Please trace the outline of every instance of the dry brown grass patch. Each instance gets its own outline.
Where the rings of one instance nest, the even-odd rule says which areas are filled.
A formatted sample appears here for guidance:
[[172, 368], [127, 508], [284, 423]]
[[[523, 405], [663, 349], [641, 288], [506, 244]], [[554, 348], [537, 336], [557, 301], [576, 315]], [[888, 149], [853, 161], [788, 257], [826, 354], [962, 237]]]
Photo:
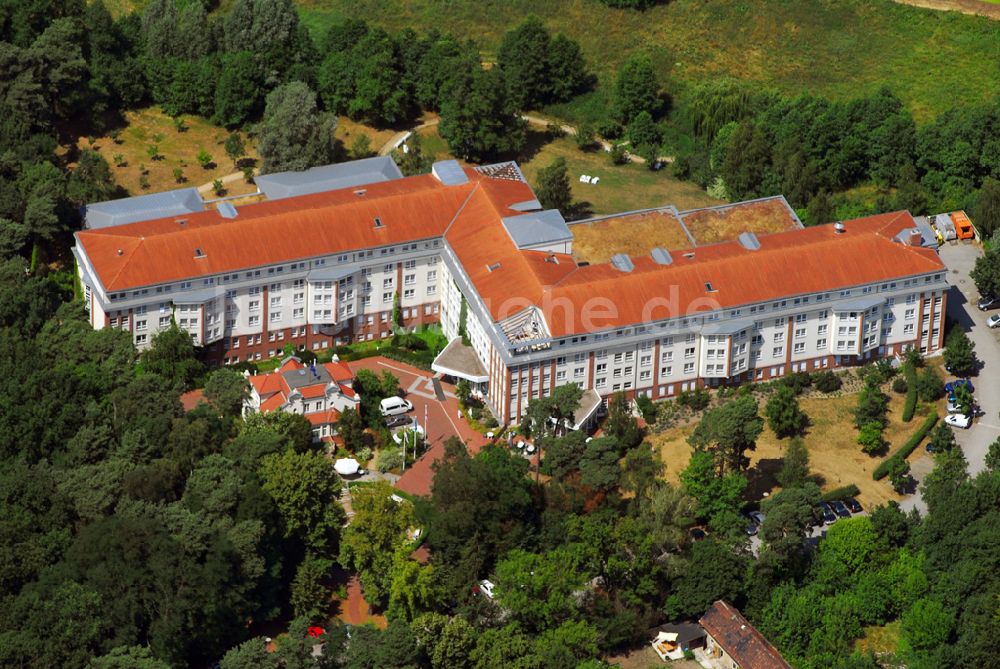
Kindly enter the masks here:
[[699, 245], [707, 244], [736, 239], [740, 233], [749, 231], [758, 234], [763, 234], [795, 229], [798, 225], [790, 210], [781, 199], [774, 198], [766, 200], [737, 204], [720, 208], [702, 210], [682, 215], [684, 223]]
[[627, 215], [590, 223], [573, 224], [570, 229], [573, 234], [573, 252], [577, 260], [595, 264], [608, 262], [614, 254], [623, 253], [632, 256], [648, 255], [656, 246], [669, 250], [691, 248], [692, 244], [680, 225], [676, 216], [668, 210], [662, 210]]

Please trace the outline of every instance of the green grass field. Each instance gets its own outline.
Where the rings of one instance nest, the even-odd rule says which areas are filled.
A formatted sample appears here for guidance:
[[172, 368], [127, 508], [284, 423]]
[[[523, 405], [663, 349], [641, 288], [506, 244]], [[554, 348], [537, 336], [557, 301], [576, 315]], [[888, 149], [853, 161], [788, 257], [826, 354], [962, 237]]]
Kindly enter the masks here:
[[630, 52], [649, 52], [670, 94], [683, 95], [684, 88], [712, 76], [731, 75], [769, 85], [787, 93], [810, 92], [838, 99], [853, 97], [889, 84], [921, 121], [954, 106], [992, 98], [1000, 92], [1000, 23], [984, 18], [920, 9], [883, 0], [676, 0], [641, 13], [609, 9], [596, 0], [489, 0], [477, 2], [454, 0], [298, 0], [303, 21], [318, 37], [329, 25], [347, 16], [365, 19], [394, 31], [408, 26], [422, 32], [434, 27], [476, 40], [487, 60], [492, 58], [504, 32], [530, 13], [538, 14], [552, 31], [563, 32], [579, 41], [600, 82], [599, 90], [551, 111], [571, 120], [599, 117], [617, 66]]

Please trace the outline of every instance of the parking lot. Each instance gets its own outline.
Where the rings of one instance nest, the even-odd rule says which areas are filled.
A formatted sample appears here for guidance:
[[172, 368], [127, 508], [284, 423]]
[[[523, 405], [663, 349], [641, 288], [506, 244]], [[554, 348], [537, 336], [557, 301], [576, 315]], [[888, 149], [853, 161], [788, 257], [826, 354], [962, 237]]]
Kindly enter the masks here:
[[430, 493], [433, 474], [431, 467], [432, 463], [443, 456], [444, 450], [443, 444], [450, 436], [457, 436], [465, 442], [472, 453], [477, 452], [487, 440], [476, 432], [460, 417], [458, 404], [453, 385], [442, 383], [445, 400], [438, 399], [432, 381], [433, 374], [406, 364], [379, 356], [347, 363], [355, 374], [359, 369], [367, 369], [377, 374], [388, 371], [397, 377], [406, 397], [413, 405], [414, 409], [408, 415], [416, 419], [423, 427], [426, 419], [426, 441], [428, 448], [421, 458], [405, 471], [395, 484], [399, 489], [414, 495], [426, 495]]
[[[985, 458], [989, 445], [1000, 436], [1000, 386], [990, 377], [1000, 369], [1000, 328], [992, 330], [986, 326], [987, 317], [1000, 311], [981, 312], [976, 306], [979, 295], [969, 274], [981, 252], [980, 247], [972, 244], [947, 244], [940, 249], [940, 256], [948, 269], [948, 278], [951, 288], [948, 294], [947, 308], [949, 317], [964, 328], [975, 345], [975, 353], [981, 364], [979, 374], [974, 380], [976, 399], [984, 413], [969, 429], [955, 429], [955, 436], [969, 463], [969, 473], [974, 475], [985, 468]], [[912, 465], [912, 473], [919, 481], [933, 468], [933, 459], [926, 453]], [[923, 513], [927, 509], [918, 495], [912, 495], [901, 503], [905, 510], [916, 508]]]

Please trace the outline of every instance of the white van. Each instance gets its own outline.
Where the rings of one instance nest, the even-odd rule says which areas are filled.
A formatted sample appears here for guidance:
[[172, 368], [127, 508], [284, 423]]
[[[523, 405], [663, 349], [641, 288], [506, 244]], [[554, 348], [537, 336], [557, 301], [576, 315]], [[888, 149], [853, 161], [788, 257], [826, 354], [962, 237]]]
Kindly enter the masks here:
[[390, 397], [382, 400], [380, 404], [380, 410], [383, 416], [390, 416], [403, 414], [412, 410], [413, 406], [411, 402], [399, 397]]

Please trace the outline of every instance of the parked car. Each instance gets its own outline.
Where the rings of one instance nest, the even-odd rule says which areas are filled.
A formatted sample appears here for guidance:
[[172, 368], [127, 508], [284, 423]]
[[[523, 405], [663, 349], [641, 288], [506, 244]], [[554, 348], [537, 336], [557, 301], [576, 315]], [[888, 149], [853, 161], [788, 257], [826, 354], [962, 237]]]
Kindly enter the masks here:
[[412, 410], [413, 406], [411, 402], [399, 397], [391, 397], [383, 399], [380, 403], [380, 410], [383, 416], [393, 416], [403, 414]]
[[848, 518], [852, 515], [848, 508], [843, 501], [835, 500], [828, 503], [833, 512], [838, 516], [842, 518]]
[[979, 309], [984, 311], [1000, 307], [1000, 297], [992, 296], [981, 296], [977, 303]]
[[492, 600], [494, 597], [494, 584], [490, 581], [485, 579], [481, 580], [474, 590], [478, 588], [477, 592], [482, 592], [486, 597]]
[[825, 525], [833, 524], [837, 519], [837, 517], [825, 502], [816, 508]]
[[948, 425], [965, 429], [971, 426], [972, 421], [971, 417], [963, 414], [950, 414], [943, 419]]
[[957, 388], [965, 385], [970, 393], [974, 393], [975, 389], [970, 379], [958, 379], [955, 381], [946, 383], [944, 387], [946, 393], [950, 396], [954, 395]]
[[388, 428], [394, 428], [412, 424], [412, 418], [404, 414], [399, 414], [397, 415], [392, 415], [387, 417], [385, 423]]
[[987, 319], [987, 323], [988, 327], [993, 328], [1000, 327], [1000, 314], [994, 314]]
[[862, 513], [863, 509], [859, 502], [854, 498], [850, 498], [844, 501], [845, 504], [852, 513]]
[[744, 515], [751, 523], [744, 529], [749, 536], [753, 536], [757, 534], [765, 518], [764, 514], [759, 511], [751, 511], [744, 514]]

